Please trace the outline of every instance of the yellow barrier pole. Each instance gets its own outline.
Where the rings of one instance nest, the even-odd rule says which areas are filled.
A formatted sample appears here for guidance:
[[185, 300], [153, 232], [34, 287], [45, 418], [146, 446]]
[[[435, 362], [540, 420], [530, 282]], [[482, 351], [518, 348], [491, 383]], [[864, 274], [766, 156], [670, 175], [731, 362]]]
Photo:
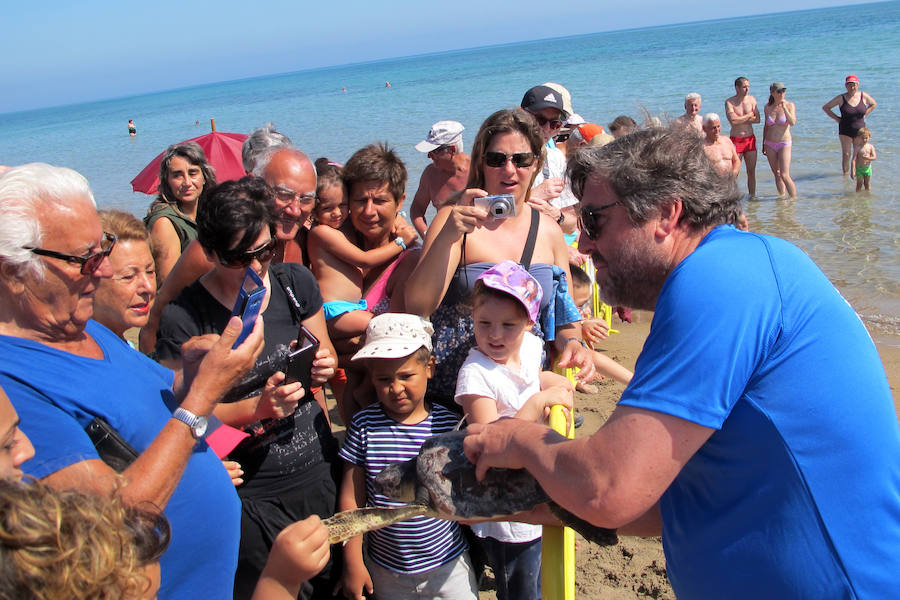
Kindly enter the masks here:
[[[575, 600], [575, 556], [574, 533], [569, 527], [544, 526], [542, 544], [542, 597], [546, 600]], [[550, 425], [554, 430], [570, 438], [574, 438], [574, 429], [571, 418], [567, 420], [563, 406], [557, 405], [551, 408]], [[574, 369], [566, 369], [565, 375], [574, 383]]]

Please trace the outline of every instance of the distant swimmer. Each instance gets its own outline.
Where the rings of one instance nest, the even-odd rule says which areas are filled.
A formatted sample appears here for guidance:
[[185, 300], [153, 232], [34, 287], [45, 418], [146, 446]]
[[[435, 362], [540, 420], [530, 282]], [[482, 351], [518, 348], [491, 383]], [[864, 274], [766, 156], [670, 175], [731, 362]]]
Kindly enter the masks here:
[[345, 87], [343, 87], [342, 90], [343, 93], [346, 93], [347, 92], [347, 88]]
[[703, 135], [702, 123], [702, 119], [699, 114], [701, 107], [701, 97], [699, 93], [692, 92], [686, 95], [684, 102], [685, 114], [675, 119], [674, 124], [676, 126], [694, 129], [698, 135]]
[[385, 87], [387, 88], [391, 87], [391, 86], [390, 82], [385, 82]]
[[757, 153], [756, 140], [753, 129], [753, 124], [760, 123], [760, 115], [755, 97], [749, 94], [750, 85], [747, 77], [738, 77], [734, 83], [736, 94], [725, 101], [725, 110], [727, 119], [731, 125], [729, 136], [737, 151], [739, 158], [746, 163], [748, 194], [753, 199], [756, 195], [756, 182], [755, 171], [757, 160]]
[[715, 113], [708, 113], [703, 118], [703, 130], [705, 134], [704, 143], [704, 151], [720, 174], [736, 177], [740, 169], [740, 159], [731, 140], [721, 135], [721, 123], [719, 115]]
[[464, 126], [456, 121], [439, 121], [432, 126], [425, 139], [414, 146], [418, 151], [426, 153], [433, 163], [426, 166], [422, 174], [410, 211], [412, 222], [419, 234], [424, 238], [427, 228], [425, 213], [430, 203], [437, 209], [442, 207], [453, 193], [465, 189], [469, 171], [470, 157], [463, 153], [462, 133]]
[[133, 120], [129, 118], [128, 125], [128, 129], [129, 135], [133, 137], [136, 136], [136, 127]]

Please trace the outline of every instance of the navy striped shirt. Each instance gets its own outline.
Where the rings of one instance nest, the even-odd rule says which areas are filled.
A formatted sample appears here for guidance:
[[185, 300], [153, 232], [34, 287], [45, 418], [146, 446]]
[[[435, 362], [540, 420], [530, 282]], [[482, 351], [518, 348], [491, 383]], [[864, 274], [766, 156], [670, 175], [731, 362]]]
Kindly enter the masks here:
[[[379, 402], [355, 414], [339, 455], [344, 460], [365, 469], [368, 506], [401, 507], [405, 504], [374, 493], [373, 486], [374, 478], [387, 465], [416, 457], [425, 440], [437, 434], [453, 430], [458, 420], [457, 416], [441, 406], [434, 406], [428, 416], [418, 424], [401, 424], [388, 417], [382, 409]], [[459, 556], [468, 547], [457, 522], [423, 517], [416, 517], [369, 533], [369, 552], [371, 559], [386, 569], [404, 573], [421, 573], [442, 565]]]

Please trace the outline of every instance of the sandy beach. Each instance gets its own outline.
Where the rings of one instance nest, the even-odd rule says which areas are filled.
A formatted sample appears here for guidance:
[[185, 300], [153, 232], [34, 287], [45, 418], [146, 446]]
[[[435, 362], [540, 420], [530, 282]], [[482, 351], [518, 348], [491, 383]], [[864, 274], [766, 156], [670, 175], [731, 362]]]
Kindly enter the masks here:
[[[585, 542], [576, 535], [576, 596], [583, 599], [624, 600], [653, 598], [663, 600], [675, 600], [674, 594], [665, 575], [665, 561], [660, 538], [621, 537], [618, 546], [604, 548]], [[614, 359], [632, 369], [649, 331], [652, 313], [635, 312], [633, 324], [615, 323], [620, 333], [611, 335], [601, 349]], [[624, 386], [611, 380], [600, 382], [598, 394], [577, 394], [576, 407], [585, 417], [585, 424], [576, 431], [576, 436], [587, 435], [599, 428], [612, 412]], [[877, 346], [887, 373], [893, 396], [896, 411], [900, 414], [900, 397], [897, 390], [900, 385], [900, 348], [884, 345]], [[479, 600], [496, 599], [494, 591], [482, 591]]]

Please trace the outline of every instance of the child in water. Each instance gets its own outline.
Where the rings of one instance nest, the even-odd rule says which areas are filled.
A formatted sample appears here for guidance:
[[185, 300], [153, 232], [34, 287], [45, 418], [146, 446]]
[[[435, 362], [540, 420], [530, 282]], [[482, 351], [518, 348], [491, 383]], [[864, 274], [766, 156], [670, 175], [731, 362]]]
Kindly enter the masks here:
[[[513, 417], [535, 421], [543, 420], [553, 404], [561, 404], [571, 411], [574, 391], [566, 378], [551, 372], [541, 372], [543, 341], [530, 332], [539, 313], [542, 291], [536, 280], [520, 265], [513, 261], [504, 261], [485, 271], [475, 283], [472, 295], [475, 347], [471, 350], [458, 375], [455, 399], [463, 408], [469, 422], [488, 423], [502, 417]], [[472, 525], [472, 529], [481, 540], [496, 578], [497, 596], [500, 600], [528, 600], [540, 598], [541, 526], [516, 522], [489, 522]]]
[[862, 191], [863, 185], [868, 192], [870, 189], [870, 180], [872, 173], [871, 163], [877, 158], [877, 154], [874, 145], [870, 143], [871, 133], [869, 129], [865, 128], [861, 128], [854, 139], [854, 155], [851, 164], [851, 168], [850, 172], [851, 178], [855, 176], [857, 180], [856, 187], [857, 192]]

